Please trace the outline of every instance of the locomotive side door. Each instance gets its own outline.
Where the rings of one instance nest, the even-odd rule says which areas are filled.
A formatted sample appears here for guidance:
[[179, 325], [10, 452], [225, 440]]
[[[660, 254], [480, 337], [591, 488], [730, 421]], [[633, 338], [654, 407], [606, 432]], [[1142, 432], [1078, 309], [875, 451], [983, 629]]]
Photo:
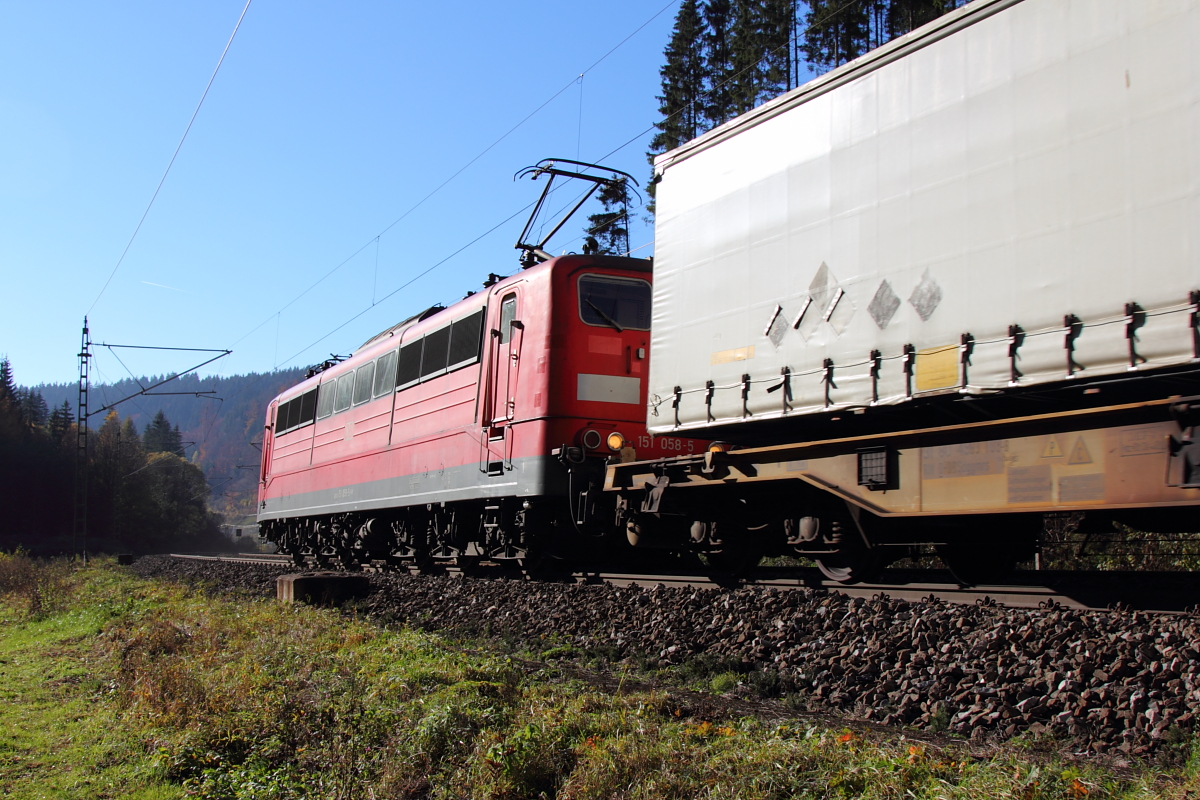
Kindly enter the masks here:
[[265, 488], [269, 480], [271, 467], [275, 415], [277, 411], [277, 405], [273, 401], [268, 410], [268, 418], [269, 422], [265, 425], [262, 446], [260, 485]]
[[480, 468], [490, 475], [501, 475], [512, 466], [513, 440], [512, 422], [515, 418], [518, 371], [524, 328], [517, 316], [519, 299], [516, 291], [509, 291], [502, 297], [495, 326], [490, 329], [488, 337], [488, 361], [486, 395], [483, 417], [483, 448], [485, 452]]

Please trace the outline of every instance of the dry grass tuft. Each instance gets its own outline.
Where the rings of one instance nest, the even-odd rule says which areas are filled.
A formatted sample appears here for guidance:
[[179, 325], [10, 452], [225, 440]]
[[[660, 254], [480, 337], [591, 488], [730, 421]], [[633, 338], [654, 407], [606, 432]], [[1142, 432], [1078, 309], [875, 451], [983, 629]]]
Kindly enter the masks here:
[[0, 597], [34, 617], [55, 612], [65, 607], [68, 599], [68, 588], [76, 566], [68, 559], [36, 559], [19, 550], [12, 554], [0, 553]]

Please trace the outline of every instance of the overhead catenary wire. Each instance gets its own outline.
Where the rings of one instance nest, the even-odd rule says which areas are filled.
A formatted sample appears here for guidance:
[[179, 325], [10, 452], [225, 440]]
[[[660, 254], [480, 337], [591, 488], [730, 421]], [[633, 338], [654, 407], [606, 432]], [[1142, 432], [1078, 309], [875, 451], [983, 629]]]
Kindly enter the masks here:
[[[611, 56], [632, 38], [679, 1], [671, 0], [630, 33], [567, 83], [440, 183], [350, 255], [297, 295], [277, 311], [282, 312], [306, 295], [348, 263], [419, 208], [445, 187], [505, 140], [577, 83], [581, 84], [584, 77]], [[268, 322], [269, 318], [231, 344], [238, 344]]]
[[[416, 275], [409, 280], [380, 299], [379, 303], [383, 302], [434, 270], [531, 208], [534, 204], [530, 203], [503, 220]], [[312, 343], [285, 360], [282, 364], [287, 364], [374, 308], [375, 303], [357, 313]]]
[[247, 12], [252, 0], [247, 0], [209, 80], [177, 146], [148, 204], [116, 264], [87, 312], [89, 315], [103, 295], [122, 264], [147, 217], [173, 166], [208, 94]]
[[[237, 344], [260, 329], [275, 317], [278, 323], [279, 315], [360, 254], [374, 242], [378, 248], [379, 237], [388, 232], [527, 122], [576, 83], [581, 83], [585, 75], [609, 57], [634, 36], [678, 1], [671, 0], [653, 15], [603, 55], [471, 159], [355, 251], [283, 306], [233, 343]], [[431, 272], [530, 208], [529, 204], [418, 274], [387, 295], [352, 316], [281, 363], [276, 352], [275, 369], [288, 364], [389, 298]], [[610, 151], [596, 161], [603, 161], [621, 151], [651, 132], [663, 122], [682, 112], [682, 109], [666, 117]], [[805, 30], [827, 22], [853, 6], [860, 4], [864, 0], [857, 0], [835, 10], [808, 26]], [[708, 92], [718, 91], [744, 75], [757, 63], [731, 75]], [[787, 42], [764, 56], [763, 60], [778, 53], [785, 47], [792, 47], [798, 39], [798, 33], [789, 37]], [[653, 242], [640, 246], [639, 251]]]
[[[379, 239], [458, 176], [499, 144], [578, 81], [582, 87], [583, 76], [608, 58], [630, 39], [675, 4], [676, 0], [670, 0], [654, 14], [543, 103], [410, 208], [373, 238], [376, 245], [376, 260], [378, 256]], [[248, 10], [251, 0], [247, 1], [178, 145], [130, 239], [89, 310], [94, 309], [117, 273], [146, 219], [180, 151]], [[350, 318], [305, 349], [309, 349], [360, 317], [376, 305], [386, 300], [443, 264], [528, 209], [530, 204], [417, 275], [378, 301], [374, 297], [377, 288], [373, 285], [371, 305]], [[276, 312], [277, 332], [275, 367], [278, 368], [278, 339], [280, 315], [286, 309], [355, 257], [371, 244], [370, 239], [354, 253]], [[272, 317], [268, 317], [233, 344], [238, 343], [268, 323]], [[205, 439], [215, 426], [217, 413], [211, 418]], [[580, 129], [576, 139], [581, 139], [582, 94], [580, 104]], [[305, 351], [301, 351], [282, 363], [289, 363]]]
[[[377, 244], [380, 237], [388, 232], [458, 176], [508, 137], [590, 72], [610, 57], [621, 47], [679, 1], [670, 0], [635, 29], [508, 130], [374, 236], [318, 279], [257, 325], [230, 344], [230, 348], [252, 335], [273, 320], [277, 320], [277, 338], [279, 315], [306, 295], [369, 247], [373, 242]], [[372, 304], [372, 308], [443, 264], [532, 206], [529, 204], [413, 278], [392, 292]], [[362, 310], [299, 353], [282, 362], [284, 366], [306, 351], [367, 312], [370, 308]], [[280, 369], [277, 345], [272, 369]], [[235, 394], [247, 388], [250, 384], [238, 390]]]

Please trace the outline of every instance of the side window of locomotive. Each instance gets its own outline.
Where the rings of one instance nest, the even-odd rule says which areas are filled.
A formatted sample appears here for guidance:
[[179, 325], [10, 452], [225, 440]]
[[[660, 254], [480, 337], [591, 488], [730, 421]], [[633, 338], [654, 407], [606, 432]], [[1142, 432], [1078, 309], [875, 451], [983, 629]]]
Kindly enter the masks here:
[[395, 386], [396, 372], [396, 351], [392, 351], [379, 358], [377, 362], [373, 393], [376, 398], [392, 392]]
[[305, 425], [315, 422], [316, 413], [318, 389], [313, 389], [303, 395], [299, 400], [299, 425]]
[[375, 362], [370, 362], [360, 367], [356, 370], [356, 379], [353, 399], [353, 403], [357, 405], [370, 400], [372, 396], [372, 389], [374, 380]]
[[424, 338], [424, 349], [420, 374], [422, 379], [437, 375], [446, 371], [451, 330], [450, 325], [427, 334]]
[[338, 378], [337, 383], [337, 392], [335, 404], [335, 412], [340, 412], [350, 408], [354, 383], [354, 372], [347, 372]]
[[279, 405], [276, 412], [276, 420], [275, 433], [278, 434], [290, 431], [303, 425], [313, 422], [315, 417], [317, 401], [317, 390], [313, 389], [306, 393]]
[[399, 351], [396, 382], [398, 388], [403, 389], [416, 383], [419, 379], [424, 339], [418, 339], [405, 345]]
[[334, 409], [334, 403], [336, 392], [336, 381], [330, 380], [321, 384], [319, 388], [319, 401], [317, 405], [316, 419], [323, 419], [331, 415]]
[[280, 403], [277, 408], [276, 414], [275, 433], [277, 435], [284, 433], [288, 430], [288, 416], [290, 409], [290, 401]]
[[281, 404], [278, 419], [276, 433], [287, 432], [296, 427], [298, 420], [298, 397]]
[[652, 292], [650, 284], [644, 280], [597, 275], [582, 275], [578, 282], [580, 316], [583, 322], [592, 326], [644, 331], [650, 330]]
[[500, 323], [500, 343], [505, 344], [509, 342], [512, 336], [512, 323], [516, 316], [516, 294], [507, 296], [502, 300]]
[[451, 330], [448, 371], [476, 362], [479, 358], [482, 328], [486, 309], [482, 308], [476, 312], [452, 323]]

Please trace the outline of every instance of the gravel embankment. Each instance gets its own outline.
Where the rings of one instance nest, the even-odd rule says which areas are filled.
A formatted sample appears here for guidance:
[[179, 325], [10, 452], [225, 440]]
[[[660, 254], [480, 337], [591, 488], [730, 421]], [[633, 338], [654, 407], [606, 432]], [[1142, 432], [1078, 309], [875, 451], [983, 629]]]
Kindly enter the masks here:
[[[604, 585], [579, 586], [430, 576], [372, 575], [373, 594], [358, 607], [387, 620], [402, 621], [432, 630], [465, 630], [534, 641], [544, 636], [585, 649], [601, 649], [627, 656], [644, 655], [660, 666], [683, 663], [700, 654], [728, 659], [769, 678], [758, 683], [800, 695], [813, 708], [885, 723], [948, 730], [975, 738], [1006, 738], [1021, 732], [1046, 732], [1068, 739], [1076, 749], [1143, 754], [1192, 730], [1200, 700], [1200, 618], [1125, 612], [1082, 612], [1062, 609], [1027, 610], [880, 599], [867, 601], [809, 590], [621, 588]], [[139, 574], [186, 581], [206, 580], [215, 590], [274, 594], [274, 577], [289, 570], [264, 566], [187, 563], [154, 556], [134, 565]]]

